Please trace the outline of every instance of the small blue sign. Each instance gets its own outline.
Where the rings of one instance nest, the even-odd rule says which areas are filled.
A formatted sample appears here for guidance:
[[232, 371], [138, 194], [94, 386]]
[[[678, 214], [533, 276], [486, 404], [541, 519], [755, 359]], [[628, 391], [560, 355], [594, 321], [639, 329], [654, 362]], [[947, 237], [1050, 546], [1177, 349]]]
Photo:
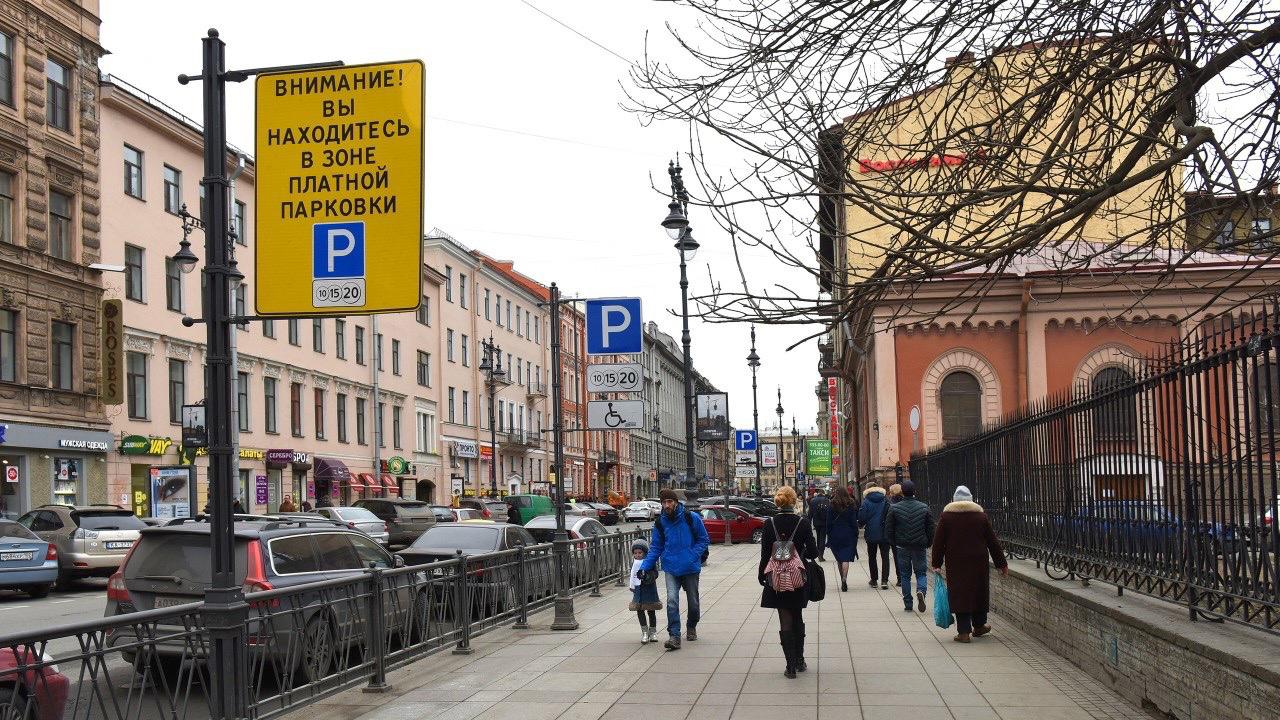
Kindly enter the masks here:
[[755, 430], [735, 430], [735, 449], [741, 451], [754, 451], [757, 447], [757, 438]]
[[585, 304], [587, 343], [588, 355], [637, 354], [643, 352], [643, 329], [640, 298], [619, 298], [613, 299], [587, 300]]
[[319, 223], [313, 225], [313, 279], [348, 278], [365, 278], [365, 235], [364, 221], [351, 222]]

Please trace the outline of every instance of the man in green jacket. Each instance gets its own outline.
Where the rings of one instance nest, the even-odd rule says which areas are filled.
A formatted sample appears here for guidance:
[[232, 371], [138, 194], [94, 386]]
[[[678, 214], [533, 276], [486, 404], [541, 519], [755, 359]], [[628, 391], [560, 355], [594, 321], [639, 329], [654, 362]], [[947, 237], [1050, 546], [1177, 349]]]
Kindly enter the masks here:
[[914, 609], [919, 612], [926, 611], [925, 598], [927, 586], [927, 564], [926, 551], [933, 544], [934, 520], [927, 505], [915, 497], [916, 489], [913, 481], [905, 480], [900, 484], [905, 499], [888, 507], [885, 520], [885, 539], [894, 549], [906, 612], [913, 611], [910, 582], [913, 570], [916, 578], [916, 600]]

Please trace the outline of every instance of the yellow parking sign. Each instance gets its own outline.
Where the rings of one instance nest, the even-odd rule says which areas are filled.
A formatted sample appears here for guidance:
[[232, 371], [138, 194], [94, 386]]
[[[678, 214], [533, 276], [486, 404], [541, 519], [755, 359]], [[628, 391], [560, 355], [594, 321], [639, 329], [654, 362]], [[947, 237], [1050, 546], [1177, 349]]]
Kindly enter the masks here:
[[254, 302], [259, 315], [348, 315], [415, 310], [421, 301], [424, 138], [423, 62], [417, 60], [264, 75], [256, 79], [256, 195]]

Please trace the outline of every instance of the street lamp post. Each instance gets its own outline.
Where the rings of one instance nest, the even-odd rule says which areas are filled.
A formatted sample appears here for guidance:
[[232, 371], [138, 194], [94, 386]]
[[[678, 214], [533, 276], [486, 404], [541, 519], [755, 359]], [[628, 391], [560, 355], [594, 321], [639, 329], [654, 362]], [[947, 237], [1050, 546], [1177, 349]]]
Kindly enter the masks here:
[[493, 499], [498, 497], [497, 482], [497, 464], [499, 456], [496, 440], [495, 397], [499, 385], [505, 378], [506, 374], [501, 365], [501, 354], [500, 347], [494, 344], [492, 336], [487, 340], [481, 342], [483, 355], [478, 369], [487, 376], [485, 381], [488, 397], [488, 417], [491, 440], [491, 454], [489, 466], [490, 473], [490, 495]]
[[680, 166], [673, 160], [668, 169], [671, 182], [671, 198], [668, 214], [661, 223], [679, 251], [680, 273], [684, 391], [684, 405], [686, 470], [685, 483], [694, 480], [695, 470], [692, 363], [691, 358], [691, 338], [689, 328], [687, 260], [692, 260], [700, 244], [693, 238], [691, 228], [687, 218], [688, 195], [682, 180]]
[[755, 495], [758, 500], [762, 497], [761, 486], [761, 454], [759, 436], [757, 379], [757, 371], [760, 366], [760, 359], [755, 346], [756, 336], [753, 324], [750, 332], [751, 346], [747, 361], [752, 373], [753, 417], [753, 430], [756, 443], [756, 468]]
[[[793, 414], [792, 423], [792, 431], [791, 433], [793, 440], [792, 446], [793, 450], [793, 462], [797, 462], [797, 474], [798, 472], [799, 447], [798, 432], [796, 428], [795, 416]], [[798, 473], [795, 477], [798, 485]]]
[[[777, 448], [777, 456], [779, 460], [782, 453], [784, 437], [783, 420], [784, 409], [781, 403], [781, 391], [780, 386], [777, 388], [778, 403], [775, 411], [778, 416], [778, 430], [779, 434]], [[807, 501], [806, 494], [803, 489], [797, 488], [801, 495], [804, 507], [807, 507]], [[778, 467], [780, 478], [780, 484], [784, 484], [781, 479], [782, 473], [780, 464]]]

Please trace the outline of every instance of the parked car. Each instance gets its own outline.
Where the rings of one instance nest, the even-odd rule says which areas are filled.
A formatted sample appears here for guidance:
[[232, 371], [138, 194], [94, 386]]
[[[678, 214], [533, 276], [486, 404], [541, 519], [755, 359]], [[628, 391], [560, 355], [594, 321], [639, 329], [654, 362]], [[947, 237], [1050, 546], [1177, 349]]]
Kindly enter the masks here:
[[[728, 505], [742, 508], [752, 515], [764, 517], [770, 517], [777, 514], [778, 508], [770, 501], [747, 496], [732, 496], [728, 497]], [[702, 499], [701, 506], [722, 506], [726, 504], [725, 496], [715, 496]]]
[[376, 516], [373, 512], [366, 508], [349, 506], [340, 507], [325, 507], [316, 509], [316, 514], [327, 519], [343, 524], [350, 528], [364, 533], [384, 546], [389, 543], [390, 535], [387, 523]]
[[496, 522], [508, 522], [508, 506], [506, 502], [492, 499], [469, 497], [463, 497], [458, 500], [459, 506], [477, 510], [483, 519], [492, 520]]
[[[460, 556], [474, 556], [514, 549], [518, 546], [532, 546], [536, 544], [532, 535], [523, 527], [507, 523], [480, 520], [437, 525], [425, 532], [410, 546], [395, 553], [408, 565], [421, 565], [454, 559]], [[468, 579], [473, 585], [472, 597], [475, 610], [485, 616], [502, 613], [516, 605], [516, 575], [513, 561], [500, 561], [495, 568], [480, 564]], [[436, 585], [440, 593], [448, 592], [448, 588], [443, 585]]]
[[437, 522], [454, 522], [458, 519], [453, 508], [443, 505], [432, 505], [431, 509], [435, 516]]
[[[234, 523], [236, 583], [242, 585], [247, 593], [308, 585], [319, 581], [355, 577], [372, 565], [386, 570], [404, 564], [364, 533], [324, 520], [271, 520]], [[109, 617], [200, 602], [213, 579], [209, 549], [211, 525], [204, 519], [186, 518], [181, 522], [144, 530], [121, 568], [110, 577], [105, 614]], [[270, 655], [263, 659], [283, 668], [294, 662], [307, 682], [324, 677], [345, 650], [344, 643], [357, 644], [362, 636], [368, 602], [338, 603], [318, 590], [306, 592], [268, 620], [256, 620], [252, 609], [250, 633], [271, 634], [275, 638], [251, 645], [251, 651]], [[430, 599], [422, 589], [425, 576], [409, 573], [384, 576], [391, 589], [384, 597], [387, 627], [420, 637], [425, 629]], [[163, 664], [203, 658], [189, 643], [179, 617], [168, 623], [162, 620], [155, 630], [157, 659]], [[126, 625], [107, 632], [108, 647], [137, 641], [132, 628]], [[136, 662], [132, 651], [121, 651], [126, 662]]]
[[596, 509], [598, 514], [598, 518], [601, 523], [607, 526], [616, 525], [620, 520], [620, 515], [618, 510], [610, 505], [602, 503], [584, 503], [587, 505]]
[[61, 673], [49, 655], [36, 655], [29, 647], [10, 649], [0, 653], [0, 718], [7, 720], [59, 720], [63, 717], [70, 688], [70, 679]]
[[165, 518], [149, 517], [150, 516], [138, 518], [147, 526], [150, 527], [160, 526], [168, 523], [173, 518]]
[[[582, 516], [575, 516], [565, 515], [565, 526], [568, 539], [574, 540], [583, 538], [607, 535], [609, 532], [599, 520]], [[553, 542], [556, 530], [556, 520], [555, 515], [541, 516], [530, 521], [525, 528], [537, 542], [543, 543]]]
[[587, 503], [581, 502], [571, 501], [564, 503], [564, 511], [566, 515], [578, 515], [586, 517], [598, 518], [600, 512]]
[[651, 501], [633, 501], [624, 509], [622, 514], [624, 521], [629, 522], [639, 521], [648, 522], [654, 521], [660, 511], [660, 504], [656, 510]]
[[146, 525], [128, 509], [114, 505], [71, 506], [67, 505], [43, 505], [22, 516], [18, 521], [42, 539], [56, 546], [59, 565], [57, 585], [63, 588], [75, 579], [86, 577], [107, 577], [116, 571]]
[[713, 543], [723, 542], [727, 531], [732, 542], [745, 542], [760, 543], [763, 536], [764, 518], [752, 515], [740, 507], [719, 505], [720, 506], [702, 506], [699, 510], [708, 534]]
[[399, 499], [378, 499], [361, 499], [354, 502], [352, 506], [366, 509], [386, 523], [389, 534], [388, 547], [394, 548], [410, 546], [418, 537], [436, 524], [436, 516], [430, 504], [422, 501]]
[[484, 519], [479, 511], [473, 508], [458, 508], [452, 510], [452, 514], [453, 520], [460, 522], [465, 522]]
[[[34, 598], [46, 597], [58, 577], [59, 567], [57, 549], [55, 545], [42, 539], [21, 524], [8, 520], [0, 520], [0, 589], [17, 589]], [[0, 703], [3, 703], [3, 691], [0, 689]]]
[[519, 494], [507, 496], [508, 522], [513, 524], [524, 525], [537, 516], [552, 515], [556, 512], [551, 500], [548, 496], [528, 494]]

